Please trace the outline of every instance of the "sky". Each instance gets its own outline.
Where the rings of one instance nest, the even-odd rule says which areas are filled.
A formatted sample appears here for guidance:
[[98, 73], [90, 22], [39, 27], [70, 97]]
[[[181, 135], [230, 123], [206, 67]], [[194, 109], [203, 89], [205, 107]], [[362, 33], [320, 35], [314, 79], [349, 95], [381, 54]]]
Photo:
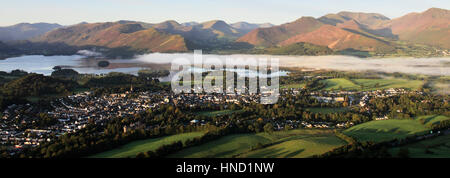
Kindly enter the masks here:
[[390, 18], [394, 18], [399, 17], [411, 12], [421, 12], [433, 7], [450, 9], [450, 0], [444, 0], [326, 0], [216, 0], [0, 0], [0, 26], [6, 26], [24, 22], [34, 23], [39, 22], [58, 23], [64, 25], [70, 25], [82, 22], [100, 22], [124, 20], [132, 20], [152, 23], [156, 23], [168, 20], [175, 20], [181, 23], [193, 21], [202, 22], [212, 20], [223, 20], [229, 23], [244, 21], [254, 23], [264, 23], [268, 22], [276, 25], [288, 22], [293, 21], [303, 16], [319, 17], [329, 13], [336, 13], [342, 11], [367, 12], [373, 12], [380, 13]]

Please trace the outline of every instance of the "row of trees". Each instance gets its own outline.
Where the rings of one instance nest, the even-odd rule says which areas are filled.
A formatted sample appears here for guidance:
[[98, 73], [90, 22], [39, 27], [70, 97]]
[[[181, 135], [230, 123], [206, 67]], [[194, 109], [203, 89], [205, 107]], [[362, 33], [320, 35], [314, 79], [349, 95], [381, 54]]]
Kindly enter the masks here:
[[49, 77], [39, 74], [30, 74], [25, 76], [7, 83], [3, 86], [2, 93], [5, 95], [16, 97], [39, 96], [49, 94], [53, 94], [68, 93], [79, 85], [75, 82], [66, 80], [62, 80], [51, 77]]
[[424, 94], [405, 94], [391, 97], [379, 98], [372, 98], [369, 102], [369, 107], [371, 112], [376, 114], [380, 116], [383, 115], [387, 115], [391, 118], [398, 118], [411, 119], [416, 116], [424, 115], [439, 114], [450, 116], [450, 112], [449, 110], [450, 106], [448, 102], [450, 98], [447, 94], [447, 96], [434, 95]]

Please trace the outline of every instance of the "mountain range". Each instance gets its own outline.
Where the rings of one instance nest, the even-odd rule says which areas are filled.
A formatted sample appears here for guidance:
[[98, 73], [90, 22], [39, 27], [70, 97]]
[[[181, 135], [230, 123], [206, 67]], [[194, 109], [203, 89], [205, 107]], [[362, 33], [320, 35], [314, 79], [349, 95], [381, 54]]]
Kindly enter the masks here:
[[252, 31], [237, 40], [241, 42], [246, 42], [256, 46], [263, 46], [286, 45], [299, 42], [305, 42], [328, 47], [335, 50], [352, 49], [367, 51], [374, 51], [379, 49], [394, 48], [390, 41], [396, 40], [400, 40], [436, 46], [448, 49], [450, 48], [450, 27], [450, 11], [443, 9], [433, 8], [421, 13], [412, 13], [392, 20], [380, 14], [372, 13], [364, 13], [342, 12], [335, 14], [329, 14], [316, 19], [311, 17], [304, 17], [292, 22], [269, 28], [259, 28]]
[[[6, 49], [10, 41], [23, 40], [28, 40], [32, 43], [60, 43], [81, 48], [85, 47], [126, 48], [134, 51], [145, 52], [183, 52], [194, 49], [219, 50], [230, 49], [244, 51], [250, 49], [268, 48], [283, 51], [282, 47], [288, 47], [292, 54], [293, 46], [307, 47], [313, 45], [325, 47], [335, 51], [353, 50], [366, 52], [383, 53], [395, 53], [401, 48], [421, 48], [413, 45], [424, 45], [429, 49], [437, 48], [446, 50], [450, 49], [450, 11], [445, 9], [432, 8], [424, 12], [408, 14], [399, 18], [391, 19], [381, 14], [373, 13], [351, 12], [346, 11], [333, 14], [327, 14], [319, 18], [309, 17], [302, 17], [292, 22], [279, 25], [265, 24], [255, 24], [244, 22], [229, 24], [221, 20], [214, 20], [200, 23], [196, 22], [179, 23], [172, 20], [159, 23], [149, 23], [123, 20], [115, 22], [93, 23], [82, 23], [70, 26], [63, 26], [56, 24], [41, 23], [37, 24], [20, 24], [8, 27], [0, 27], [0, 41], [4, 42], [0, 47]], [[401, 46], [405, 44], [409, 46]]]
[[378, 28], [388, 28], [392, 29], [393, 34], [398, 35], [400, 40], [405, 40], [414, 42], [440, 46], [449, 49], [450, 47], [450, 11], [443, 9], [433, 8], [421, 13], [411, 13], [399, 18], [397, 18], [379, 25]]
[[64, 43], [73, 46], [98, 46], [111, 48], [126, 47], [136, 50], [145, 50], [149, 52], [159, 52], [182, 51], [187, 51], [183, 36], [170, 34], [158, 31], [153, 28], [144, 28], [141, 24], [133, 23], [114, 23], [110, 22], [108, 23], [101, 23], [81, 24], [54, 30], [32, 40], [35, 42], [60, 43]]
[[273, 25], [269, 24], [253, 24], [241, 22], [230, 25], [221, 20], [217, 20], [200, 23], [193, 22], [181, 24], [173, 20], [155, 24], [141, 22], [121, 20], [117, 22], [95, 23], [82, 23], [62, 28], [56, 29], [45, 34], [29, 39], [34, 42], [63, 43], [74, 46], [98, 46], [112, 48], [123, 47], [127, 47], [133, 50], [149, 52], [172, 52], [174, 51], [183, 52], [188, 50], [188, 44], [207, 44], [222, 41], [233, 41], [246, 33], [256, 28], [263, 27], [269, 27]]

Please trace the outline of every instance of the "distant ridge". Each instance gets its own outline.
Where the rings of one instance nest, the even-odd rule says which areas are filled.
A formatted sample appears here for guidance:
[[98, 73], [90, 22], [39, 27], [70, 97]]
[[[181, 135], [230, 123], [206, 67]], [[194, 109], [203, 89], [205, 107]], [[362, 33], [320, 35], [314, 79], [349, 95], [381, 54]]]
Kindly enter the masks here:
[[42, 23], [36, 23], [32, 24], [28, 23], [22, 23], [11, 26], [3, 27], [0, 27], [0, 41], [4, 41], [27, 40], [34, 37], [38, 36], [57, 28], [62, 27], [62, 26], [58, 24]]
[[237, 22], [237, 23], [230, 24], [233, 28], [241, 30], [245, 32], [246, 33], [251, 32], [249, 31], [253, 30], [257, 28], [266, 28], [273, 27], [274, 25], [270, 23], [256, 24], [249, 23], [247, 22]]
[[378, 48], [388, 48], [389, 45], [375, 39], [370, 38], [365, 36], [348, 31], [335, 26], [329, 25], [324, 25], [318, 29], [308, 33], [302, 34], [297, 35], [284, 41], [280, 43], [283, 46], [292, 44], [300, 42], [305, 42], [313, 44], [327, 47], [331, 49], [338, 50], [353, 49], [365, 51], [374, 51]]
[[246, 42], [253, 45], [258, 46], [272, 46], [276, 45], [285, 40], [296, 35], [310, 32], [318, 28], [324, 24], [312, 17], [303, 17], [295, 21], [278, 26], [275, 26], [267, 28], [259, 28], [252, 31], [237, 40], [237, 42]]
[[282, 46], [300, 42], [312, 43], [318, 45], [326, 46], [332, 49], [341, 50], [348, 48], [367, 51], [374, 51], [378, 49], [391, 51], [395, 48], [388, 41], [402, 40], [417, 43], [430, 45], [443, 48], [450, 49], [450, 16], [449, 10], [436, 8], [432, 8], [422, 13], [411, 13], [399, 18], [391, 19], [383, 15], [375, 13], [347, 12], [346, 11], [335, 14], [328, 14], [317, 19], [310, 17], [303, 17], [293, 22], [267, 28], [259, 28], [254, 30], [239, 38], [236, 42], [242, 42], [258, 46], [268, 47], [273, 46]]
[[354, 20], [360, 23], [369, 27], [373, 27], [390, 20], [389, 18], [383, 15], [376, 13], [372, 13], [352, 12], [345, 11], [335, 14], [328, 14], [318, 19], [324, 23], [332, 25], [336, 25], [339, 23], [343, 23], [350, 20]]
[[89, 45], [102, 46], [111, 48], [126, 47], [137, 50], [144, 50], [150, 52], [184, 51], [187, 50], [184, 38], [178, 35], [173, 35], [165, 33], [161, 33], [153, 28], [144, 29], [140, 24], [127, 23], [123, 24], [116, 22], [109, 22], [105, 23], [81, 24], [54, 30], [33, 41], [37, 42], [60, 43], [76, 46], [85, 46]]
[[379, 28], [391, 28], [393, 33], [399, 36], [400, 40], [405, 40], [413, 42], [439, 46], [450, 49], [450, 11], [445, 9], [435, 8], [431, 8], [424, 12], [420, 13], [411, 13], [401, 17], [392, 20], [387, 23], [380, 25]]

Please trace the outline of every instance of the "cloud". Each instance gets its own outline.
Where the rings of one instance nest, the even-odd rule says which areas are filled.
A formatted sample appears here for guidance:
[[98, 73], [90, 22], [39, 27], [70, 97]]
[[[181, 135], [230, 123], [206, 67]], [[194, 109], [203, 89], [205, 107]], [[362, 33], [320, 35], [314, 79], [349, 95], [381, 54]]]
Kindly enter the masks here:
[[88, 50], [81, 50], [76, 53], [78, 54], [89, 57], [95, 57], [102, 56], [102, 53], [97, 52]]

